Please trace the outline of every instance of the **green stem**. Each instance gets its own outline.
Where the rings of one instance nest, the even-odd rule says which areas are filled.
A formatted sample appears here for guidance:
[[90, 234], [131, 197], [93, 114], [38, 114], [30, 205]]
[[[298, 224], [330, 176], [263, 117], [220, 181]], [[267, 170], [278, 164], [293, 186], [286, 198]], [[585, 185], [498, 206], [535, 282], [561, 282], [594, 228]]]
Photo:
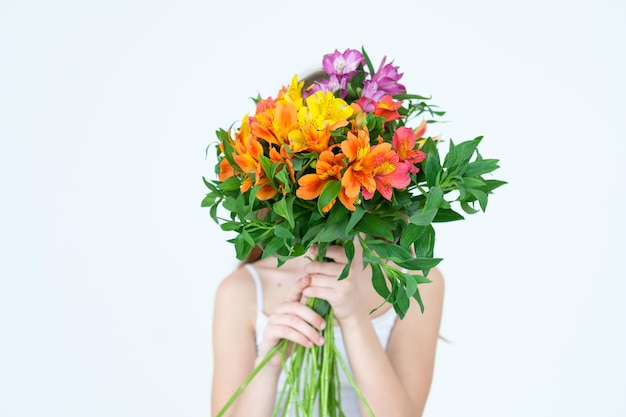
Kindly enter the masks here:
[[280, 350], [283, 349], [283, 345], [287, 344], [287, 340], [281, 340], [275, 347], [271, 349], [268, 353], [254, 369], [251, 373], [235, 392], [224, 406], [216, 416], [217, 417], [221, 417], [233, 403], [248, 385], [251, 381], [267, 363], [272, 357], [275, 354]]
[[373, 412], [353, 378], [346, 364], [335, 346], [333, 344], [333, 348], [335, 351], [335, 355], [346, 376], [356, 393], [358, 398], [365, 407], [370, 417], [375, 417]]

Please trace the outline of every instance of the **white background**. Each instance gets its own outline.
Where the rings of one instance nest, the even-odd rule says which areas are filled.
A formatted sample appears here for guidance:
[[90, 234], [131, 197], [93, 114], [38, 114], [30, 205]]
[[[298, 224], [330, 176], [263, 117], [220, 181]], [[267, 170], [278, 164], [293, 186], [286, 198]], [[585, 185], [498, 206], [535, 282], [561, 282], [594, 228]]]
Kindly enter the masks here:
[[426, 416], [572, 416], [614, 417], [626, 415], [625, 199], [626, 105], [625, 59], [626, 9], [622, 1], [443, 1], [431, 2], [247, 1], [106, 1], [0, 1], [0, 416], [132, 416], [209, 416], [212, 302], [217, 283], [236, 265], [233, 250], [200, 202], [206, 191], [200, 177], [213, 175], [213, 155], [207, 160], [204, 153], [218, 127], [227, 127], [253, 108], [249, 96], [272, 95], [295, 74], [320, 65], [322, 55], [337, 49], [365, 47], [376, 64], [385, 54], [403, 70], [409, 91], [427, 95], [449, 113], [435, 132], [458, 141], [484, 135], [482, 154], [502, 160], [497, 176], [510, 182], [492, 196], [486, 213], [438, 228], [437, 254], [448, 283], [442, 333], [451, 343], [441, 343]]

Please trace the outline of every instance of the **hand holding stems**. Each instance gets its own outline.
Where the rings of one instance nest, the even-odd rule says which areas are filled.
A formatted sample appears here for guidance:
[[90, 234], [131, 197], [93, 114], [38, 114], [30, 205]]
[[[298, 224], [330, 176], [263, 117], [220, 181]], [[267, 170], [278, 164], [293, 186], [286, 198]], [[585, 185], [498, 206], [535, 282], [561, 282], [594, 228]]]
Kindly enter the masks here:
[[[314, 345], [322, 346], [324, 340], [320, 333], [326, 326], [325, 320], [312, 309], [301, 302], [304, 290], [311, 284], [311, 277], [305, 276], [297, 281], [291, 289], [286, 301], [276, 307], [274, 311], [270, 316], [261, 341], [257, 362], [262, 359], [282, 340], [287, 340], [308, 348]], [[266, 364], [272, 367], [281, 367], [282, 362], [280, 352], [276, 352]]]
[[[342, 246], [331, 245], [326, 248], [325, 257], [329, 262], [313, 261], [305, 266], [305, 270], [310, 280], [310, 284], [303, 289], [303, 295], [308, 298], [316, 298], [326, 300], [332, 308], [336, 319], [340, 323], [356, 318], [369, 320], [368, 313], [362, 301], [360, 292], [357, 285], [358, 273], [363, 270], [363, 266], [360, 255], [354, 257], [350, 267], [350, 273], [347, 278], [340, 280], [338, 278], [348, 263], [348, 259]], [[313, 246], [310, 251], [317, 256], [317, 247]]]

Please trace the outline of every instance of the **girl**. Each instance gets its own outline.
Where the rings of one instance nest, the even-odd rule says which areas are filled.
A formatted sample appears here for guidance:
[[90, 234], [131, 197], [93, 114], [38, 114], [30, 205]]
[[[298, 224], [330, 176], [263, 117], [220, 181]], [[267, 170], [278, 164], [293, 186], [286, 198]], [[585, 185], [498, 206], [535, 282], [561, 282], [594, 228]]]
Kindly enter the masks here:
[[[304, 304], [304, 300], [314, 297], [327, 300], [333, 309], [336, 321], [335, 341], [351, 371], [353, 377], [376, 417], [417, 417], [422, 415], [431, 384], [443, 302], [443, 278], [436, 268], [427, 275], [432, 282], [418, 287], [426, 310], [423, 314], [415, 301], [401, 321], [388, 303], [372, 314], [368, 313], [383, 302], [372, 286], [370, 267], [364, 269], [357, 239], [355, 243], [356, 251], [349, 276], [343, 280], [337, 280], [347, 262], [343, 248], [330, 245], [325, 256], [330, 262], [314, 262], [309, 260], [317, 254], [314, 246], [307, 255], [288, 261], [278, 269], [276, 258], [260, 259], [259, 251], [222, 281], [216, 293], [213, 330], [214, 368], [212, 394], [212, 414], [217, 414], [234, 392], [248, 376], [261, 359], [283, 338], [303, 346], [322, 345], [324, 341], [318, 332], [325, 326], [323, 318]], [[271, 417], [275, 404], [282, 370], [280, 357], [278, 353], [260, 371], [228, 410], [228, 417]], [[368, 416], [349, 383], [342, 381], [342, 406], [346, 417]]]

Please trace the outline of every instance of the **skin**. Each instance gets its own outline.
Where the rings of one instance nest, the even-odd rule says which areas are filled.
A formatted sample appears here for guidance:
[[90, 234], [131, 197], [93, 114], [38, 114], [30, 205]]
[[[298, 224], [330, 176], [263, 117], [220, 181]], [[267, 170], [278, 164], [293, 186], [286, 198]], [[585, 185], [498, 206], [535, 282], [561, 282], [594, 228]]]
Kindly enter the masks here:
[[[386, 305], [370, 316], [369, 312], [383, 301], [371, 286], [371, 271], [360, 264], [359, 248], [357, 244], [357, 249], [348, 279], [337, 280], [347, 260], [342, 247], [330, 246], [325, 254], [332, 262], [311, 262], [308, 257], [316, 255], [314, 247], [307, 256], [290, 260], [277, 270], [275, 259], [267, 258], [253, 263], [261, 278], [264, 291], [264, 311], [270, 317], [257, 354], [255, 345], [256, 289], [253, 281], [245, 267], [236, 269], [220, 283], [216, 296], [213, 327], [214, 365], [212, 396], [212, 415], [216, 415], [261, 359], [283, 338], [305, 346], [321, 345], [325, 343], [318, 332], [324, 325], [323, 318], [303, 304], [306, 298], [315, 297], [327, 300], [333, 308], [337, 323], [341, 328], [354, 379], [377, 417], [418, 417], [422, 415], [431, 384], [442, 311], [444, 286], [442, 274], [436, 269], [431, 270], [429, 277], [432, 282], [418, 287], [426, 309], [423, 315], [414, 301], [404, 319], [398, 320], [392, 330], [386, 351], [382, 348], [371, 322], [372, 318], [384, 313], [390, 306]], [[230, 417], [271, 417], [277, 390], [277, 382], [281, 370], [280, 359], [277, 354], [257, 375], [225, 414]], [[361, 415], [366, 416], [367, 412], [361, 408]]]

